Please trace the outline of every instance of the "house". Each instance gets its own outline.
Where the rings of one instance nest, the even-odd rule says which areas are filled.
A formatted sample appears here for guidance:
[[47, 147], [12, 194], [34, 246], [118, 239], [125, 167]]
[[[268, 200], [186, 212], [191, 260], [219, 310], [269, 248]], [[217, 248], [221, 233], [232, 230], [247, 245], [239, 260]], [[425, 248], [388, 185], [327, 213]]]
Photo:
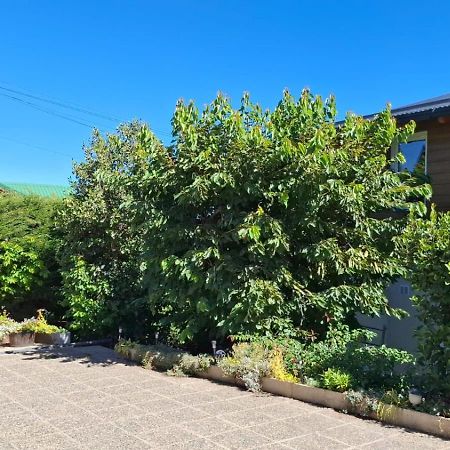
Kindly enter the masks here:
[[[395, 153], [399, 148], [406, 159], [406, 164], [399, 170], [407, 170], [428, 176], [433, 188], [433, 201], [441, 211], [450, 211], [450, 93], [441, 96], [393, 109], [392, 114], [396, 119], [398, 124], [402, 125], [412, 120], [416, 123], [415, 133], [409, 138], [408, 142], [398, 145], [394, 143], [391, 150]], [[372, 113], [367, 118], [375, 117]]]
[[[450, 211], [450, 94], [440, 96], [394, 109], [392, 113], [398, 124], [402, 125], [412, 120], [416, 123], [415, 133], [410, 137], [407, 143], [393, 143], [391, 150], [394, 154], [400, 149], [406, 160], [405, 164], [397, 170], [408, 170], [415, 173], [419, 176], [426, 176], [433, 188], [432, 202], [442, 211]], [[410, 300], [413, 293], [411, 286], [407, 281], [401, 279], [387, 288], [387, 295], [392, 306], [401, 308], [409, 312], [410, 316], [400, 321], [392, 317], [384, 316], [377, 318], [371, 318], [363, 316], [358, 317], [360, 324], [377, 332], [378, 336], [378, 343], [415, 352], [417, 348], [414, 332], [420, 324]], [[376, 115], [365, 116], [370, 119]]]
[[7, 192], [14, 193], [22, 195], [35, 195], [45, 197], [53, 197], [62, 198], [67, 194], [68, 190], [67, 186], [56, 185], [38, 184], [19, 183], [1, 182], [0, 180], [0, 192]]

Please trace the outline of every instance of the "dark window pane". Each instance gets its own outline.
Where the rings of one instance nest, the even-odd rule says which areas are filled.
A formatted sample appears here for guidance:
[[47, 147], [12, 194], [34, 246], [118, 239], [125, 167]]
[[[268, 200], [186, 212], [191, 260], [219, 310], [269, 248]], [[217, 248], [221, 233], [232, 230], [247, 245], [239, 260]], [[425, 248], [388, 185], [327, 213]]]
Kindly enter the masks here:
[[413, 174], [417, 176], [425, 176], [425, 160], [426, 156], [425, 154], [426, 144], [426, 140], [418, 140], [414, 141], [400, 144], [399, 147], [400, 152], [405, 156], [406, 162], [403, 164], [399, 164], [399, 171], [408, 171]]

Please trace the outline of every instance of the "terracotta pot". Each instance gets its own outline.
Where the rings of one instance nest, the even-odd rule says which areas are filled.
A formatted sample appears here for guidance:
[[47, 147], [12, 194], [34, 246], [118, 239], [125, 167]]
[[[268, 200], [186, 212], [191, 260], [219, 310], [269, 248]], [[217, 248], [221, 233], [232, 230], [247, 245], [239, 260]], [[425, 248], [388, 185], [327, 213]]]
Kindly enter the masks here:
[[16, 333], [10, 333], [9, 336], [9, 342], [11, 347], [18, 347], [31, 346], [35, 344], [35, 333], [33, 332], [20, 332]]
[[64, 331], [65, 332], [49, 333], [51, 334], [41, 333], [36, 333], [35, 340], [36, 343], [39, 343], [51, 345], [61, 345], [70, 344], [71, 340], [71, 333]]

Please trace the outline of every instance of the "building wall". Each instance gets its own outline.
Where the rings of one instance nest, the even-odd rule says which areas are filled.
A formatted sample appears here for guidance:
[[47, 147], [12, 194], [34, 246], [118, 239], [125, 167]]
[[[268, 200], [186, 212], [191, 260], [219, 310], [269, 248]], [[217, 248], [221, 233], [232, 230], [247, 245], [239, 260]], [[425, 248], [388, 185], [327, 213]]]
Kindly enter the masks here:
[[417, 123], [416, 131], [427, 131], [427, 164], [428, 174], [431, 178], [431, 182], [433, 189], [433, 201], [437, 206], [439, 210], [450, 211], [450, 118], [443, 118], [439, 121], [436, 119]]
[[[413, 293], [410, 283], [404, 280], [398, 280], [387, 289], [387, 296], [391, 305], [405, 310], [410, 314], [408, 318], [400, 320], [388, 316], [374, 317], [359, 315], [358, 320], [362, 326], [372, 329], [378, 334], [374, 342], [379, 345], [384, 344], [388, 346], [403, 349], [413, 353], [417, 352], [417, 342], [413, 332], [421, 325], [410, 299]], [[427, 170], [433, 189], [433, 201], [441, 211], [450, 211], [450, 117], [439, 120], [435, 119], [417, 123], [416, 131], [427, 131]]]
[[387, 290], [387, 296], [391, 306], [403, 309], [409, 313], [409, 317], [400, 320], [386, 315], [374, 318], [361, 315], [358, 318], [359, 323], [364, 327], [370, 328], [377, 333], [377, 337], [373, 343], [379, 345], [384, 344], [389, 347], [394, 347], [414, 353], [417, 351], [417, 342], [414, 333], [421, 322], [417, 319], [417, 313], [410, 299], [413, 294], [411, 286], [407, 281], [401, 279], [391, 285]]

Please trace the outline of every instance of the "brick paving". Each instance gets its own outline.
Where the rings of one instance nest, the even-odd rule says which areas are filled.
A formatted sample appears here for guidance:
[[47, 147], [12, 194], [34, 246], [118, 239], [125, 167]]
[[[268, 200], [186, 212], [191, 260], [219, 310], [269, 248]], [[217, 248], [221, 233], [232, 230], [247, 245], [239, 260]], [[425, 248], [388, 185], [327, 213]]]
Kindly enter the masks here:
[[33, 350], [25, 354], [6, 354], [4, 349], [0, 351], [0, 449], [94, 449], [245, 449], [250, 448], [273, 449], [328, 449], [355, 448], [378, 449], [450, 449], [450, 442], [434, 437], [380, 424], [298, 401], [275, 396], [251, 394], [238, 388], [195, 378], [174, 378], [127, 363], [116, 356], [111, 350], [101, 347], [85, 347], [60, 350]]

